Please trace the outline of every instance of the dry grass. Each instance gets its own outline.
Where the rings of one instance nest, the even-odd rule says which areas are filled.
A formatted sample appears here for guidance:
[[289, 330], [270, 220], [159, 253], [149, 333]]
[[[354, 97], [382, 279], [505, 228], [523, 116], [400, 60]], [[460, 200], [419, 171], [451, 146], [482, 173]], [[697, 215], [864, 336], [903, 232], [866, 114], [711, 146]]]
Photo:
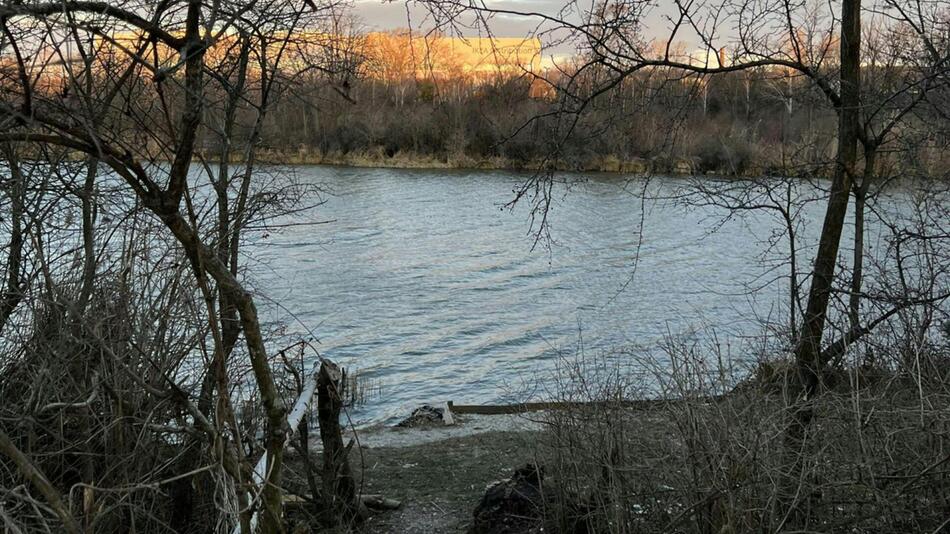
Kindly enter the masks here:
[[[922, 381], [902, 370], [856, 367], [840, 372], [838, 381], [814, 401], [815, 415], [803, 442], [789, 439], [789, 429], [798, 406], [789, 365], [772, 363], [756, 369], [744, 387], [730, 389], [728, 385], [749, 374], [730, 367], [717, 357], [702, 359], [696, 353], [671, 350], [662, 359], [639, 360], [636, 365], [654, 372], [635, 377], [603, 359], [576, 360], [561, 370], [557, 387], [565, 401], [604, 401], [579, 409], [547, 413], [548, 430], [540, 448], [548, 463], [550, 500], [544, 515], [549, 529], [558, 532], [624, 533], [641, 532], [733, 533], [738, 532], [936, 532], [945, 525], [950, 504], [950, 441], [950, 397], [943, 381]], [[649, 391], [670, 400], [643, 410], [631, 410], [626, 402]]]

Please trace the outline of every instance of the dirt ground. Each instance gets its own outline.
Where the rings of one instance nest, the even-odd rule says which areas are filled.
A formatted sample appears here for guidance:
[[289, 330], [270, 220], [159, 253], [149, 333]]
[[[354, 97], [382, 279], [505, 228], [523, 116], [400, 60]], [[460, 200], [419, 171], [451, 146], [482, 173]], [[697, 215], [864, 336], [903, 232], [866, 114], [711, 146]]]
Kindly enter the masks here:
[[[541, 426], [536, 415], [457, 416], [455, 425], [418, 428], [397, 428], [385, 426], [363, 429], [355, 436], [349, 431], [344, 433], [345, 442], [355, 437], [358, 444], [351, 451], [351, 467], [362, 483], [362, 494], [379, 495], [402, 502], [400, 509], [375, 513], [354, 531], [369, 534], [433, 534], [466, 532], [470, 525], [474, 509], [490, 484], [510, 477], [515, 470], [534, 460]], [[289, 458], [285, 481], [302, 494], [309, 494], [298, 455], [293, 451]], [[320, 453], [318, 436], [312, 436], [311, 453], [318, 463]]]
[[[495, 481], [509, 477], [514, 469], [532, 460], [534, 449], [532, 445], [536, 432], [523, 431], [492, 431], [405, 446], [372, 447], [363, 449], [364, 493], [379, 494], [402, 501], [403, 505], [399, 510], [376, 514], [362, 527], [362, 531], [371, 534], [394, 533], [450, 533], [465, 532], [470, 524], [473, 511], [488, 485]], [[426, 432], [426, 430], [408, 430], [407, 432]]]

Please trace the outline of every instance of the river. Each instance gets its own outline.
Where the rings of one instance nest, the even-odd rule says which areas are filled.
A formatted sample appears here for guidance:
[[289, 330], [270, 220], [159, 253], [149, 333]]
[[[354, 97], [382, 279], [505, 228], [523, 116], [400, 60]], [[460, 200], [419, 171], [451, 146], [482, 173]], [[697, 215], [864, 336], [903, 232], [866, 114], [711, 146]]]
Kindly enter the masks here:
[[[298, 225], [254, 234], [245, 252], [263, 315], [269, 323], [282, 322], [293, 335], [315, 334], [321, 353], [364, 377], [371, 393], [353, 415], [360, 424], [390, 422], [423, 402], [490, 403], [517, 399], [553, 373], [559, 356], [606, 353], [620, 347], [653, 349], [667, 336], [698, 340], [714, 334], [735, 344], [762, 331], [762, 319], [784, 322], [785, 281], [774, 282], [750, 295], [750, 289], [786, 272], [769, 270], [784, 248], [769, 253], [765, 242], [779, 224], [769, 213], [752, 212], [715, 228], [725, 212], [716, 208], [688, 209], [680, 202], [654, 199], [674, 194], [687, 185], [684, 178], [654, 178], [647, 184], [610, 175], [572, 176], [571, 186], [559, 188], [549, 216], [551, 239], [536, 243], [527, 202], [510, 210], [502, 208], [526, 175], [505, 172], [297, 167], [298, 180], [322, 187], [324, 204], [291, 220]], [[803, 215], [811, 222], [802, 232], [804, 243], [814, 242], [823, 207], [812, 203]]]

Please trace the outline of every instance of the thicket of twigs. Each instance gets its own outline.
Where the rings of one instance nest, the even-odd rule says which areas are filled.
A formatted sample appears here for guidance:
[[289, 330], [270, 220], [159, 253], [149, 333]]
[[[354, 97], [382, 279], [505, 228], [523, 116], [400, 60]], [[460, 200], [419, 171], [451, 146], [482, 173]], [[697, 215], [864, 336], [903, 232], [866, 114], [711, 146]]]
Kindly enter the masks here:
[[[546, 461], [548, 480], [544, 522], [552, 531], [604, 533], [657, 532], [722, 533], [745, 532], [937, 532], [946, 526], [950, 492], [950, 441], [950, 335], [936, 333], [924, 343], [910, 346], [905, 339], [881, 339], [861, 346], [861, 357], [828, 374], [822, 393], [814, 400], [815, 414], [804, 441], [789, 440], [788, 433], [800, 408], [798, 377], [790, 363], [772, 358], [745, 367], [719, 347], [669, 342], [661, 355], [642, 357], [630, 354], [565, 359], [552, 389], [566, 401], [591, 403], [582, 408], [551, 412], [543, 418], [547, 429], [538, 451]], [[657, 397], [664, 400], [631, 408], [630, 400]]]
[[[108, 275], [97, 277], [89, 288], [73, 276], [63, 278], [51, 272], [45, 294], [19, 310], [4, 330], [5, 338], [0, 355], [0, 388], [2, 429], [66, 501], [59, 504], [92, 531], [115, 531], [125, 528], [153, 531], [176, 527], [176, 522], [194, 517], [198, 524], [214, 519], [214, 514], [191, 514], [180, 507], [209, 508], [226, 503], [210, 494], [176, 498], [185, 488], [174, 479], [192, 470], [202, 469], [212, 478], [220, 467], [208, 466], [188, 423], [190, 416], [174, 395], [185, 396], [201, 386], [186, 378], [197, 337], [203, 329], [191, 306], [197, 305], [190, 289], [182, 284], [182, 271], [172, 260], [149, 271], [136, 262], [124, 270], [121, 262], [105, 267]], [[4, 528], [29, 532], [55, 527], [53, 503], [45, 503], [7, 457], [0, 472], [0, 506], [5, 512]], [[148, 255], [147, 248], [130, 242], [129, 256]], [[85, 295], [89, 302], [81, 307], [79, 302]]]
[[[258, 165], [262, 126], [273, 104], [294, 87], [300, 71], [317, 65], [282, 61], [304, 28], [319, 33], [339, 14], [334, 2], [120, 2], [0, 2], [0, 273], [0, 528], [10, 531], [125, 532], [282, 532], [284, 525], [283, 451], [292, 432], [287, 415], [306, 371], [298, 340], [282, 336], [261, 320], [245, 271], [247, 238], [280, 216], [305, 211], [320, 202], [314, 187], [299, 184], [290, 171]], [[253, 470], [266, 451], [268, 459], [261, 474]], [[307, 363], [318, 356], [307, 349]]]
[[[222, 401], [208, 396], [210, 377], [203, 371], [210, 356], [201, 341], [208, 329], [196, 307], [203, 304], [183, 279], [187, 272], [178, 258], [161, 256], [156, 262], [123, 262], [137, 267], [107, 273], [94, 281], [82, 316], [74, 315], [83, 286], [67, 273], [51, 279], [49, 300], [40, 299], [18, 310], [5, 331], [10, 335], [0, 349], [0, 438], [0, 530], [11, 532], [58, 532], [64, 527], [89, 532], [229, 532], [239, 514], [233, 478], [249, 480], [252, 474], [245, 468], [236, 476], [220, 448], [230, 446], [233, 454], [254, 462], [264, 451], [260, 440], [268, 425], [247, 370], [236, 361], [230, 378], [236, 403], [234, 422], [245, 450], [237, 451], [234, 445], [209, 439], [196, 419], [223, 412]], [[303, 472], [288, 472], [288, 488], [306, 497], [286, 519], [290, 527], [300, 518], [315, 525], [334, 523], [321, 497], [322, 475], [318, 457], [311, 458], [314, 435], [293, 438], [292, 444], [302, 459]], [[313, 352], [302, 343], [275, 354], [273, 362], [285, 405], [291, 405], [308, 379], [304, 371]], [[345, 404], [360, 403], [367, 386], [356, 377], [346, 377]], [[130, 242], [129, 255], [148, 257], [147, 248]], [[15, 449], [26, 460], [21, 466], [10, 453]], [[313, 426], [314, 414], [304, 417], [305, 425]], [[24, 465], [35, 474], [27, 477]]]

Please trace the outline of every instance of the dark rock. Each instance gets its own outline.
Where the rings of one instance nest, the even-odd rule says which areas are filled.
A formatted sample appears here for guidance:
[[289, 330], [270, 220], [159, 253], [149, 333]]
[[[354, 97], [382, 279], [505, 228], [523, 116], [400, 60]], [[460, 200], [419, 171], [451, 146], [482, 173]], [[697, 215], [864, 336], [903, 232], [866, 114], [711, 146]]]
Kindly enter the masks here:
[[440, 408], [429, 405], [424, 405], [415, 409], [408, 418], [398, 423], [396, 427], [407, 428], [416, 427], [441, 426], [445, 424], [445, 412], [444, 408]]
[[515, 471], [511, 478], [494, 483], [487, 490], [474, 511], [473, 523], [469, 534], [516, 534], [540, 532], [543, 513], [543, 469], [531, 464], [527, 465]]

